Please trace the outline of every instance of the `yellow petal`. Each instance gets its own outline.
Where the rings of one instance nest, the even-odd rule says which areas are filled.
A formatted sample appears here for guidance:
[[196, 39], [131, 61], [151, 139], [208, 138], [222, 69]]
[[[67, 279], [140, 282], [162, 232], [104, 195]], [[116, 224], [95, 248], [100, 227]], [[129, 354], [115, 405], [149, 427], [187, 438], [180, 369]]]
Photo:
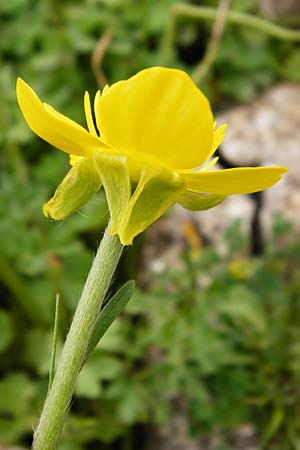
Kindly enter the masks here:
[[98, 103], [96, 111], [97, 122], [101, 136], [104, 142], [118, 151], [131, 155], [143, 161], [147, 158], [151, 158], [173, 169], [186, 169], [198, 167], [206, 160], [212, 149], [214, 121], [208, 100], [196, 86], [188, 75], [184, 71], [158, 67], [143, 70], [136, 75], [125, 81], [121, 81], [105, 88]]
[[219, 157], [215, 157], [213, 158], [199, 170], [203, 171], [207, 171], [213, 167], [215, 166], [219, 159]]
[[227, 124], [224, 124], [214, 131], [213, 140], [211, 151], [209, 155], [209, 157], [213, 155], [224, 139], [225, 137], [225, 132], [227, 128]]
[[75, 155], [70, 154], [69, 161], [71, 166], [73, 166], [79, 161], [83, 158], [83, 157]]
[[202, 171], [191, 173], [186, 173], [182, 174], [188, 189], [196, 192], [228, 195], [231, 194], [243, 194], [257, 192], [269, 188], [278, 181], [287, 170], [285, 167], [273, 166], [275, 167], [246, 167], [212, 171], [210, 172]]
[[97, 116], [96, 112], [98, 111], [99, 107], [100, 100], [101, 96], [101, 92], [98, 90], [96, 93], [96, 94], [94, 98], [94, 108], [96, 123], [98, 129], [99, 131], [99, 124], [97, 120]]
[[99, 176], [103, 184], [105, 191], [110, 212], [111, 222], [110, 229], [110, 233], [113, 234], [117, 232], [124, 213], [127, 207], [131, 193], [131, 187], [129, 173], [125, 157], [117, 155], [108, 155], [103, 154], [94, 156], [95, 165], [98, 171]]
[[131, 245], [134, 237], [143, 231], [175, 203], [186, 188], [181, 176], [167, 169], [145, 165], [142, 171], [140, 180], [136, 189], [130, 200], [127, 208], [124, 214], [123, 220], [119, 230], [120, 239], [123, 245]]
[[84, 107], [85, 113], [88, 129], [89, 131], [92, 135], [97, 137], [97, 132], [95, 127], [93, 118], [92, 113], [91, 107], [90, 98], [88, 91], [86, 91], [84, 95]]
[[101, 188], [101, 181], [92, 158], [82, 158], [68, 173], [56, 190], [53, 197], [43, 206], [43, 212], [45, 216], [58, 220], [63, 219], [76, 211], [91, 199], [91, 197]]
[[88, 156], [99, 150], [105, 148], [100, 139], [93, 136], [85, 129], [70, 119], [66, 117], [47, 104], [43, 104], [33, 90], [22, 79], [18, 78], [17, 83], [17, 97], [19, 105], [27, 123], [32, 130], [40, 137], [52, 145], [67, 153], [82, 156]]
[[[214, 157], [208, 161], [197, 170], [202, 171], [207, 171], [213, 167], [215, 166], [219, 159], [219, 157]], [[195, 170], [191, 169], [188, 169], [184, 170], [178, 170], [177, 172], [180, 174], [187, 174], [191, 173], [194, 174], [195, 172]]]

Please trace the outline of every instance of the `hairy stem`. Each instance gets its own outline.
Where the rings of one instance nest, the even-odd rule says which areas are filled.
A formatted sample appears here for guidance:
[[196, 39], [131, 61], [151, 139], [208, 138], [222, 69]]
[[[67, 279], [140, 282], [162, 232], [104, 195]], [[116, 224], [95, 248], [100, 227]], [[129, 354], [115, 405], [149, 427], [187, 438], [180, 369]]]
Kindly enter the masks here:
[[104, 236], [101, 242], [87, 279], [69, 331], [51, 388], [49, 394], [46, 399], [38, 427], [34, 434], [33, 447], [34, 450], [56, 450], [57, 448], [74, 389], [75, 383], [85, 357], [90, 338], [99, 315], [102, 302], [109, 287], [123, 248], [118, 236], [111, 236], [106, 228]]

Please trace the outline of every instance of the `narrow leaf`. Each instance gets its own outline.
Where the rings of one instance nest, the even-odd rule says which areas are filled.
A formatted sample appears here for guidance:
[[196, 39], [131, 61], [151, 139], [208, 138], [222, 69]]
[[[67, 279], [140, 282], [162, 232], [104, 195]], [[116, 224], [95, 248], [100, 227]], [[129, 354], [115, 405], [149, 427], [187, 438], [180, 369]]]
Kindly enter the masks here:
[[89, 342], [86, 354], [87, 359], [89, 355], [93, 351], [104, 334], [124, 308], [132, 296], [135, 288], [135, 280], [130, 280], [123, 285], [116, 293], [107, 303], [103, 309], [100, 314]]
[[53, 337], [51, 355], [49, 374], [48, 392], [48, 394], [50, 390], [52, 385], [55, 373], [56, 357], [57, 344], [58, 340], [58, 335], [60, 319], [60, 297], [58, 292], [56, 296], [55, 311], [54, 324], [53, 333]]

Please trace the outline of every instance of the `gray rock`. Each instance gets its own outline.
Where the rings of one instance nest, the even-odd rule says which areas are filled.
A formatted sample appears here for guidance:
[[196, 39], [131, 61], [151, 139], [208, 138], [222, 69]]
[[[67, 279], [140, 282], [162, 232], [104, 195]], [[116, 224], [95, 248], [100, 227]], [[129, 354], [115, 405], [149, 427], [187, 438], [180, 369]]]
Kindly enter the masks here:
[[[228, 130], [222, 148], [223, 154], [237, 165], [282, 165], [288, 167], [289, 171], [278, 184], [264, 192], [263, 222], [267, 230], [272, 216], [276, 212], [280, 211], [298, 227], [299, 226], [300, 196], [300, 85], [292, 84], [282, 84], [273, 88], [250, 105], [240, 106], [226, 112], [217, 118], [219, 123], [228, 122]], [[232, 208], [238, 210], [241, 206], [241, 213], [246, 208], [242, 196], [233, 196], [230, 203], [226, 200], [219, 208], [226, 210], [225, 216], [230, 216]]]

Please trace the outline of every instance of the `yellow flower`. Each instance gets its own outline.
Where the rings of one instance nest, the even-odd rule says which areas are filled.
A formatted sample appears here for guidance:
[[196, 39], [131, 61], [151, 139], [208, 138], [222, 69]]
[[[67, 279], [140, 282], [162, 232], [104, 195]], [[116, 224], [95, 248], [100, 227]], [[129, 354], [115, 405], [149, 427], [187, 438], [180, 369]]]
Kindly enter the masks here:
[[44, 214], [57, 220], [62, 219], [77, 210], [97, 192], [103, 183], [107, 198], [111, 217], [111, 233], [119, 235], [122, 245], [131, 244], [134, 237], [146, 228], [176, 202], [191, 210], [203, 210], [218, 205], [228, 194], [241, 194], [255, 192], [268, 188], [278, 181], [287, 169], [283, 167], [240, 168], [208, 171], [217, 162], [217, 158], [210, 159], [224, 137], [226, 125], [216, 129], [209, 102], [184, 71], [155, 67], [141, 71], [127, 80], [118, 82], [96, 94], [92, 111], [89, 94], [85, 92], [84, 105], [88, 131], [40, 100], [31, 88], [20, 78], [17, 82], [17, 96], [20, 107], [29, 126], [36, 134], [52, 145], [69, 154], [72, 167], [50, 200], [43, 207]]

